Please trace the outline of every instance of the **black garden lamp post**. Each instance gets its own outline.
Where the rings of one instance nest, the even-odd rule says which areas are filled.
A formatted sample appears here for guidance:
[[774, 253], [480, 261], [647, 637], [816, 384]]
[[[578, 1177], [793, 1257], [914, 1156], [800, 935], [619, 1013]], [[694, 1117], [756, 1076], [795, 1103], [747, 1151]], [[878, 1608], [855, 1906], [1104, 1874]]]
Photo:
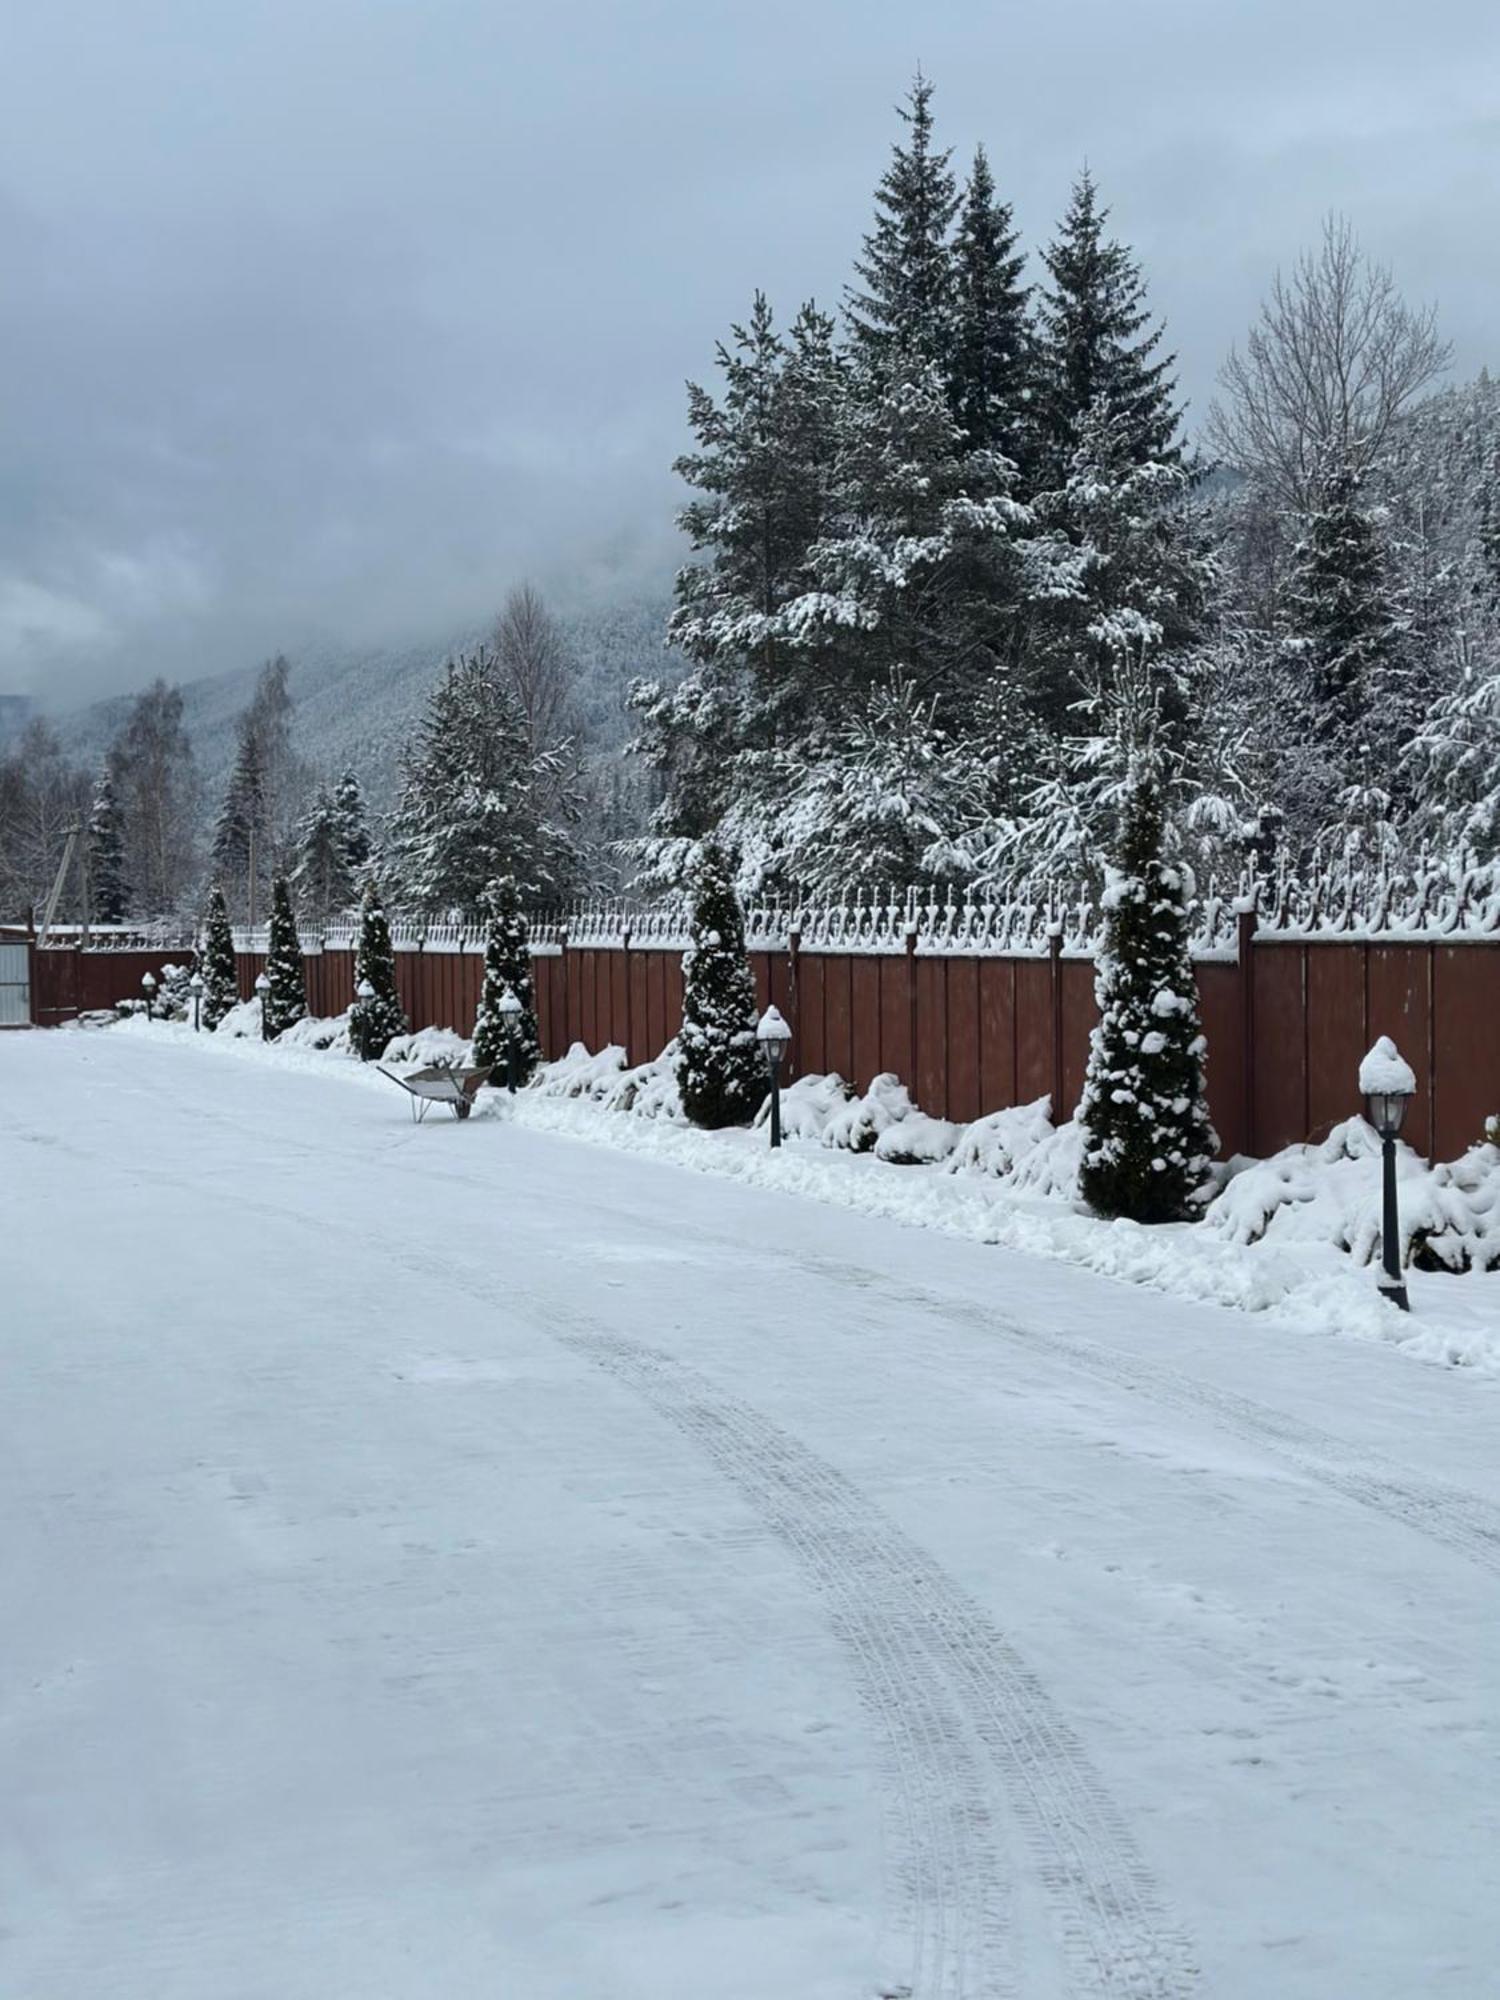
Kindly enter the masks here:
[[506, 1042], [507, 1091], [514, 1095], [517, 1088], [519, 1022], [523, 1011], [522, 1002], [507, 984], [497, 1005], [505, 1027]]
[[1415, 1090], [1415, 1076], [1389, 1036], [1381, 1036], [1360, 1064], [1359, 1085], [1365, 1099], [1367, 1120], [1381, 1138], [1383, 1161], [1382, 1269], [1379, 1285], [1380, 1293], [1403, 1312], [1410, 1309], [1402, 1265], [1396, 1178], [1396, 1140]]
[[193, 1017], [193, 1028], [195, 1033], [200, 1031], [201, 1002], [205, 983], [200, 972], [195, 970], [188, 983], [192, 997]]
[[141, 983], [145, 997], [145, 1010], [148, 1021], [153, 1018], [152, 1011], [157, 982], [153, 974], [149, 970], [142, 975]]
[[790, 1028], [777, 1008], [772, 1004], [763, 1013], [757, 1025], [756, 1036], [766, 1058], [770, 1084], [770, 1146], [778, 1150], [782, 1143], [779, 1075], [781, 1063], [790, 1045], [792, 1037]]
[[266, 971], [262, 970], [257, 976], [253, 987], [261, 1005], [261, 1032], [263, 1041], [269, 1040], [269, 1029], [267, 1003], [271, 987], [271, 983]]

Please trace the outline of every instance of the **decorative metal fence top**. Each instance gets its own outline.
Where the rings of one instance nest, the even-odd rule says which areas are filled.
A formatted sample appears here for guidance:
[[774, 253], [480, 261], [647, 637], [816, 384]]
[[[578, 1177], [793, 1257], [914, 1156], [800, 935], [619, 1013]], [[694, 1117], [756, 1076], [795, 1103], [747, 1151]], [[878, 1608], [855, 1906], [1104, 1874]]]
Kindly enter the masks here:
[[[745, 911], [747, 945], [753, 950], [786, 950], [794, 939], [802, 950], [862, 954], [1045, 956], [1056, 949], [1070, 956], [1092, 956], [1100, 945], [1104, 917], [1096, 885], [1037, 881], [1008, 896], [933, 888], [863, 890], [817, 905], [752, 898]], [[1190, 899], [1193, 952], [1202, 959], [1233, 956], [1241, 917], [1253, 913], [1256, 936], [1263, 940], [1500, 941], [1500, 865], [1458, 862], [1424, 865], [1400, 874], [1352, 868], [1242, 880], [1227, 894], [1213, 882]], [[690, 907], [680, 898], [644, 903], [600, 899], [537, 915], [529, 925], [533, 950], [544, 956], [572, 948], [684, 950], [690, 942]], [[178, 919], [124, 926], [55, 927], [45, 947], [98, 950], [192, 950], [192, 926]], [[398, 951], [461, 954], [483, 953], [486, 926], [454, 915], [443, 919], [391, 918], [392, 943]], [[304, 951], [353, 950], [359, 923], [352, 914], [303, 933]], [[264, 953], [267, 935], [264, 926], [234, 931], [238, 951]]]

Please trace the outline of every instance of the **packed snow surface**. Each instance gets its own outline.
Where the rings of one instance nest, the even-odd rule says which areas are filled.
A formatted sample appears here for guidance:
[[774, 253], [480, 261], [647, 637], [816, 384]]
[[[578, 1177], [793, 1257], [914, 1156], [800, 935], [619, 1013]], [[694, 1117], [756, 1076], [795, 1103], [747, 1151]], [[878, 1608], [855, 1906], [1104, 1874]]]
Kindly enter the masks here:
[[[914, 1203], [1002, 1204], [987, 1180], [802, 1146], [778, 1187], [702, 1168], [692, 1133], [533, 1093], [414, 1128], [396, 1088], [338, 1055], [141, 1027], [0, 1038], [0, 1183], [7, 1191], [0, 1389], [0, 1995], [35, 2000], [845, 2000], [909, 1991], [916, 2000], [1386, 2000], [1490, 1994], [1500, 1947], [1493, 1864], [1500, 1779], [1500, 1485], [1495, 1378], [1105, 1277], [836, 1200], [834, 1182]], [[1047, 1142], [1034, 1115], [992, 1128], [982, 1149], [1032, 1158]], [[632, 1152], [537, 1129], [546, 1117], [632, 1135]], [[1416, 1275], [1415, 1318], [1436, 1299], [1489, 1281]], [[764, 1134], [736, 1134], [716, 1157], [766, 1162]]]

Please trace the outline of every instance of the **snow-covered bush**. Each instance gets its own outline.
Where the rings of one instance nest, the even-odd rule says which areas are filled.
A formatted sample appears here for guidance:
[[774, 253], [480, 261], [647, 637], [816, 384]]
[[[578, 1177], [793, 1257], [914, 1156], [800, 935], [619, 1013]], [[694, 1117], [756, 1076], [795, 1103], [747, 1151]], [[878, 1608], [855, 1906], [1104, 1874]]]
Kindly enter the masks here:
[[916, 1108], [906, 1088], [893, 1073], [883, 1073], [873, 1078], [867, 1092], [835, 1110], [826, 1123], [821, 1136], [824, 1146], [858, 1152], [871, 1151], [879, 1138], [889, 1127], [911, 1116]]
[[952, 1154], [963, 1128], [952, 1122], [936, 1118], [915, 1109], [908, 1116], [887, 1126], [876, 1140], [873, 1150], [876, 1158], [895, 1165], [929, 1165], [943, 1162]]
[[449, 1028], [428, 1027], [398, 1036], [389, 1043], [384, 1052], [384, 1060], [388, 1063], [426, 1065], [439, 1059], [465, 1066], [471, 1062], [471, 1044]]
[[201, 968], [204, 981], [200, 1019], [203, 1029], [216, 1030], [225, 1017], [238, 1003], [238, 974], [232, 935], [223, 890], [215, 885], [209, 897], [201, 955]]
[[603, 1100], [629, 1066], [626, 1051], [620, 1045], [610, 1044], [596, 1054], [591, 1054], [582, 1042], [574, 1041], [563, 1058], [539, 1067], [527, 1087], [541, 1096]]
[[[508, 1081], [512, 1032], [515, 1038], [516, 1082], [526, 1083], [541, 1061], [541, 1040], [536, 1013], [529, 930], [514, 875], [500, 877], [489, 890], [489, 916], [482, 988], [477, 1010], [473, 1040], [474, 1061]], [[507, 1028], [500, 1003], [508, 990], [521, 1005], [513, 1030]]]
[[623, 1069], [604, 1091], [601, 1101], [606, 1110], [619, 1111], [673, 1123], [686, 1122], [678, 1080], [679, 1049], [675, 1041], [668, 1044], [659, 1057], [635, 1067]]
[[1077, 1116], [1086, 1136], [1078, 1186], [1096, 1213], [1150, 1223], [1189, 1219], [1209, 1177], [1218, 1144], [1207, 1111], [1203, 1072], [1205, 1042], [1199, 1027], [1195, 978], [1189, 947], [1184, 872], [1164, 858], [1160, 780], [1144, 755], [1132, 769], [1128, 783], [1118, 867], [1110, 868], [1105, 896], [1105, 930], [1096, 986], [1101, 1018], [1092, 1035], [1086, 1081]]
[[[1323, 1142], [1289, 1146], [1267, 1160], [1241, 1164], [1205, 1212], [1205, 1226], [1237, 1243], [1330, 1244], [1365, 1265], [1379, 1261], [1383, 1223], [1381, 1140], [1362, 1117], [1353, 1117], [1335, 1126]], [[1403, 1260], [1425, 1270], [1482, 1271], [1500, 1268], [1500, 1147], [1487, 1143], [1472, 1148], [1460, 1160], [1428, 1168], [1420, 1155], [1397, 1143], [1398, 1206]]]
[[1075, 1204], [1080, 1198], [1080, 1180], [1086, 1137], [1084, 1129], [1077, 1120], [1069, 1120], [1043, 1136], [1019, 1158], [1006, 1178], [1007, 1185], [1016, 1193]]
[[[367, 883], [363, 894], [353, 970], [356, 996], [348, 1015], [350, 1046], [362, 1061], [373, 1061], [384, 1053], [393, 1039], [410, 1027], [398, 995], [392, 941], [380, 894], [373, 880]], [[368, 986], [372, 991], [360, 998], [359, 989]]]
[[710, 1130], [750, 1122], [767, 1094], [767, 1079], [755, 1032], [757, 1020], [754, 987], [746, 954], [743, 914], [731, 883], [726, 858], [715, 843], [703, 845], [696, 873], [690, 948], [684, 956], [684, 993], [682, 1027], [677, 1041], [676, 1071], [683, 1109], [692, 1123]]
[[338, 1016], [322, 1018], [309, 1015], [294, 1023], [279, 1038], [281, 1045], [346, 1055], [354, 1052], [351, 1023], [352, 1010]]
[[1053, 1134], [1050, 1094], [1028, 1103], [1001, 1109], [964, 1127], [947, 1164], [950, 1172], [976, 1172], [998, 1178], [1005, 1177], [1040, 1144]]
[[[783, 1088], [781, 1094], [781, 1127], [784, 1138], [821, 1141], [829, 1120], [854, 1100], [852, 1086], [836, 1073], [802, 1075]], [[769, 1123], [770, 1101], [769, 1094], [754, 1118], [755, 1128], [762, 1129]]]
[[283, 876], [275, 881], [268, 933], [265, 973], [270, 985], [264, 997], [269, 1038], [274, 1039], [307, 1013], [304, 963], [287, 880]]

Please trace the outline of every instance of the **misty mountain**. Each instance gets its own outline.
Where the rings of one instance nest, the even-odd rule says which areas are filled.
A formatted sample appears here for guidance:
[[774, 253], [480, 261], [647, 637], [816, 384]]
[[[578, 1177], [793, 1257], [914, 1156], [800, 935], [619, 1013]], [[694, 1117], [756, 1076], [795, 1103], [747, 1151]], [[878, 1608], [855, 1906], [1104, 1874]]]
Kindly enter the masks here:
[[[297, 753], [318, 775], [335, 775], [348, 766], [356, 770], [372, 807], [380, 812], [393, 802], [402, 753], [427, 694], [449, 657], [484, 640], [481, 630], [422, 645], [386, 650], [335, 650], [292, 657], [289, 688], [294, 700], [293, 734]], [[666, 597], [647, 596], [608, 608], [557, 616], [578, 666], [575, 700], [581, 733], [593, 758], [618, 750], [632, 732], [623, 695], [636, 676], [671, 674], [682, 665], [662, 642], [668, 607]], [[235, 722], [251, 697], [262, 660], [230, 672], [184, 684], [184, 723], [191, 737], [207, 812], [213, 812], [222, 793], [235, 755]], [[67, 756], [97, 765], [130, 709], [131, 697], [122, 695], [51, 719]]]

